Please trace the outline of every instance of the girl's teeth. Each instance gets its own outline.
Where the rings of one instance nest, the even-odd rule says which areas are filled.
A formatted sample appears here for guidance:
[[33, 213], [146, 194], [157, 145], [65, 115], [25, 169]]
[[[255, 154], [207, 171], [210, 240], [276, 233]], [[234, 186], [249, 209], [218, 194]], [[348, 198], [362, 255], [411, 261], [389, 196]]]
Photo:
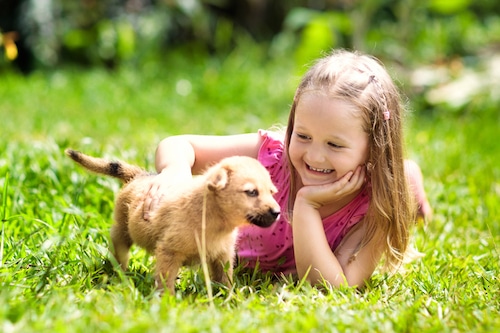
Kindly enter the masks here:
[[314, 168], [310, 166], [309, 165], [310, 170], [317, 172], [319, 172], [327, 174], [332, 172], [332, 170], [328, 169], [320, 169]]

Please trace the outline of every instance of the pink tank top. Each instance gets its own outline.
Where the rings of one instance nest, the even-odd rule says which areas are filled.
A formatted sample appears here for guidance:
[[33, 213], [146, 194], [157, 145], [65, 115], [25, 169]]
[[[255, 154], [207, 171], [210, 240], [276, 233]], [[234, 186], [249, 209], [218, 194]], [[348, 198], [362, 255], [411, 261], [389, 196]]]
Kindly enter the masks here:
[[[281, 214], [278, 220], [270, 228], [262, 228], [255, 226], [247, 226], [240, 228], [238, 237], [237, 250], [239, 261], [247, 267], [254, 268], [257, 264], [261, 271], [281, 272], [287, 274], [296, 272], [294, 253], [293, 247], [292, 228], [286, 218], [285, 214]], [[263, 143], [259, 151], [258, 159], [268, 170], [274, 183], [279, 190], [275, 197], [281, 208], [282, 212], [286, 212], [288, 201], [289, 179], [289, 173], [282, 135], [272, 132], [260, 130], [259, 135], [263, 138]], [[351, 228], [362, 219], [368, 210], [369, 202], [368, 190], [366, 188], [348, 204], [338, 211], [323, 220], [325, 235], [333, 252]]]

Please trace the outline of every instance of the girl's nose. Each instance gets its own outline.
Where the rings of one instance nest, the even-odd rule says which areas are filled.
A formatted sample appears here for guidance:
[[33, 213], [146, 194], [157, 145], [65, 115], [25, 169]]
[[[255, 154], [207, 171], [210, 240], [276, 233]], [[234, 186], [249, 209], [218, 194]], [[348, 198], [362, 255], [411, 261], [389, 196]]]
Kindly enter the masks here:
[[306, 153], [306, 158], [307, 162], [314, 163], [323, 163], [325, 160], [325, 156], [323, 151], [322, 148], [317, 146], [318, 145], [314, 145], [310, 147]]

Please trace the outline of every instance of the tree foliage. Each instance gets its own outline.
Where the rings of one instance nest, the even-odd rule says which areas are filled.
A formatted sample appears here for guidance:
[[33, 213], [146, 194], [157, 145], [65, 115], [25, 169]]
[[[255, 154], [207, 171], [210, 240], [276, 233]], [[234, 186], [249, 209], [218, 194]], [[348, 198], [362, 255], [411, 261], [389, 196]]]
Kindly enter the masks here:
[[[255, 42], [267, 47], [269, 56], [278, 57], [292, 54], [302, 64], [333, 47], [354, 48], [373, 53], [384, 58], [397, 59], [402, 62], [435, 62], [459, 56], [470, 55], [500, 42], [500, 4], [493, 0], [476, 2], [469, 0], [369, 0], [309, 1], [303, 0], [281, 1], [273, 0], [241, 1], [219, 0], [98, 0], [26, 0], [22, 1], [4, 1], [1, 5], [0, 29], [5, 33], [12, 30], [19, 33], [18, 44], [26, 44], [38, 66], [54, 66], [66, 62], [113, 67], [123, 63], [156, 60], [173, 48], [186, 47], [201, 53], [227, 53], [243, 41]], [[8, 59], [3, 60], [4, 67]]]

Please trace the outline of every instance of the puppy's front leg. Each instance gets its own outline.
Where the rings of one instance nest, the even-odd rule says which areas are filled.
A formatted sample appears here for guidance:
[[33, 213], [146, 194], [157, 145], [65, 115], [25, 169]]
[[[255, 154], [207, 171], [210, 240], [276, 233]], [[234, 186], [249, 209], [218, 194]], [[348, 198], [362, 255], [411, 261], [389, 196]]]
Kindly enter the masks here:
[[[230, 287], [232, 283], [233, 271], [233, 262], [232, 258], [227, 258], [222, 259], [217, 259], [210, 262], [209, 267], [211, 275], [212, 280], [223, 284], [228, 287]], [[224, 268], [227, 263], [229, 263], [229, 266], [227, 272], [224, 271]]]

